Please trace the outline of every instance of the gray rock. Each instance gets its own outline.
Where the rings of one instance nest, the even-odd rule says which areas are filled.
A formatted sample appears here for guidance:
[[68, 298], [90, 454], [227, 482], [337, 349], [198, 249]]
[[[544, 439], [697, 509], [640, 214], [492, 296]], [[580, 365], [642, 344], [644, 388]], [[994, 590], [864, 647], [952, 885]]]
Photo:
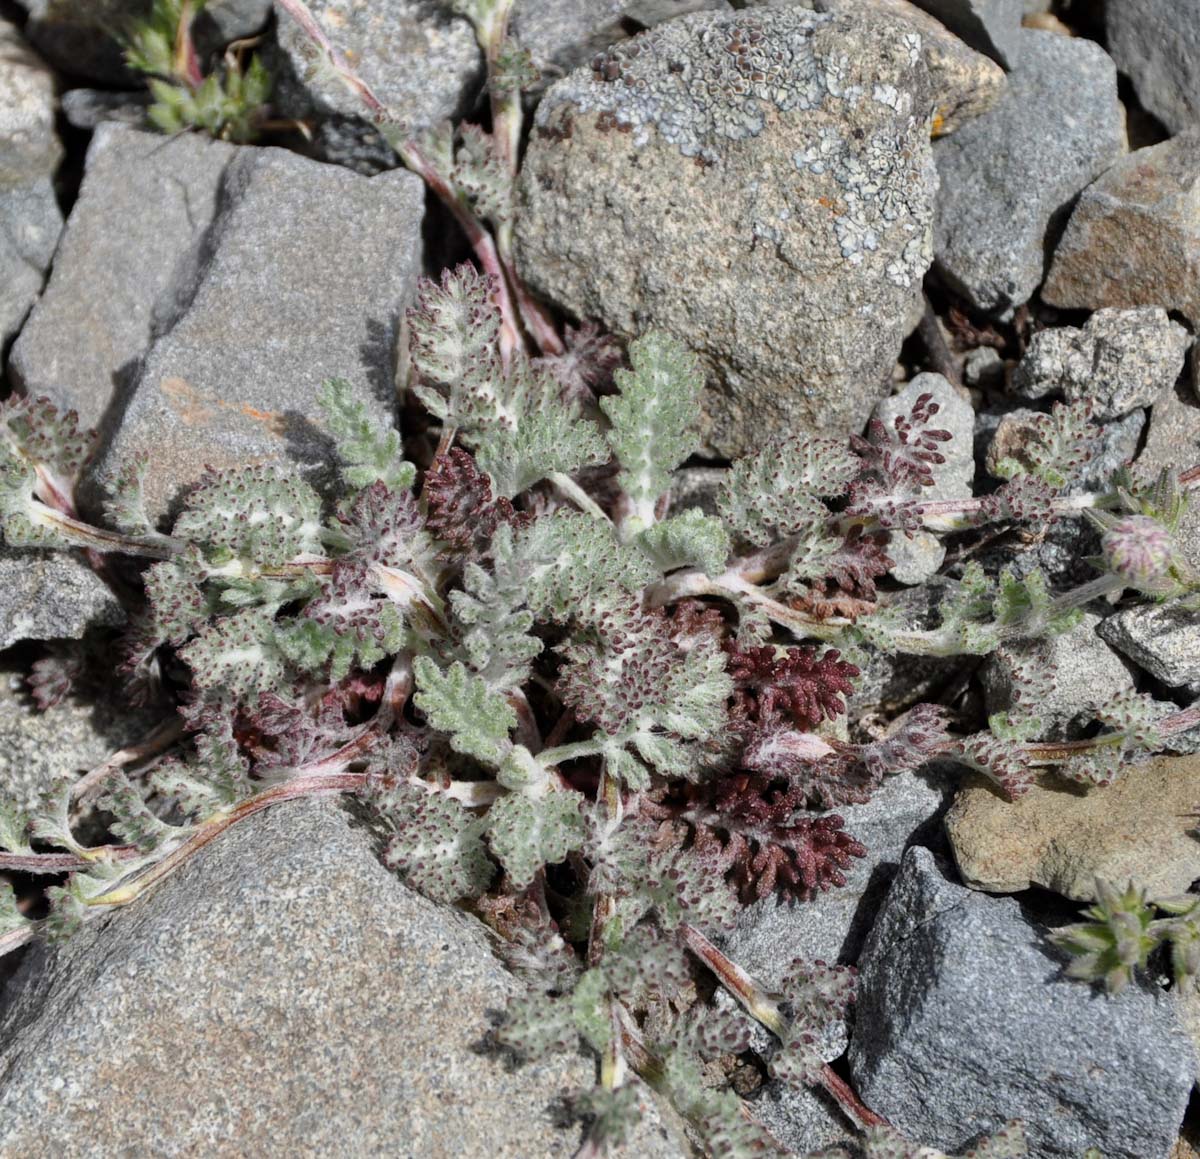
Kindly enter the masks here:
[[[840, 1146], [854, 1147], [855, 1134], [832, 1098], [816, 1088], [799, 1088], [772, 1081], [767, 1082], [747, 1104], [752, 1116], [792, 1153], [803, 1156], [822, 1148]], [[833, 1152], [841, 1156], [847, 1152]], [[849, 1153], [857, 1154], [856, 1148]]]
[[520, 45], [531, 52], [535, 66], [552, 80], [589, 61], [592, 55], [629, 35], [630, 28], [646, 28], [681, 15], [699, 11], [730, 11], [728, 0], [517, 0], [513, 10], [511, 28]]
[[[51, 1137], [58, 1152], [83, 1157], [125, 1154], [391, 1155], [416, 1157], [469, 1154], [509, 1159], [553, 1159], [573, 1153], [580, 1131], [556, 1126], [553, 1103], [570, 1089], [593, 1083], [593, 1063], [575, 1055], [515, 1068], [478, 1045], [516, 984], [490, 953], [481, 924], [451, 909], [438, 907], [407, 889], [379, 864], [369, 834], [351, 828], [343, 811], [331, 801], [285, 805], [237, 826], [135, 905], [54, 948], [35, 947], [8, 988], [0, 1062], [0, 1153], [36, 1154]], [[675, 1159], [687, 1153], [652, 1112], [624, 1154]]]
[[50, 177], [43, 178], [9, 187], [0, 185], [0, 347], [19, 331], [41, 290], [59, 238], [63, 222]]
[[657, 325], [696, 349], [710, 372], [703, 431], [708, 449], [732, 456], [758, 447], [773, 434], [806, 427], [832, 434], [858, 429], [889, 384], [897, 351], [919, 304], [934, 186], [928, 142], [931, 97], [918, 34], [902, 22], [871, 14], [854, 17], [787, 8], [682, 16], [609, 51], [596, 73], [581, 69], [549, 89], [540, 106], [520, 180], [516, 254], [525, 279], [576, 318], [595, 318], [625, 337]]
[[[482, 57], [471, 24], [436, 0], [391, 0], [386, 4], [332, 0], [307, 0], [309, 8], [329, 38], [396, 118], [417, 132], [444, 119], [462, 116], [472, 102], [483, 76]], [[311, 41], [289, 13], [276, 3], [276, 36], [283, 63], [274, 102], [284, 116], [304, 116], [312, 112], [362, 117], [365, 111], [358, 98], [329, 70], [315, 67]]]
[[79, 88], [64, 93], [61, 99], [62, 111], [71, 125], [76, 128], [93, 131], [106, 121], [113, 121], [136, 127], [143, 127], [146, 123], [146, 114], [152, 99], [149, 92], [132, 92]]
[[141, 741], [158, 723], [153, 715], [145, 710], [132, 711], [126, 699], [115, 694], [111, 697], [70, 697], [44, 711], [37, 710], [25, 684], [24, 673], [9, 662], [0, 661], [0, 796], [25, 812], [33, 811], [58, 777], [89, 771], [124, 746]]
[[130, 84], [135, 80], [124, 65], [121, 46], [110, 33], [124, 28], [149, 10], [152, 0], [19, 0], [29, 13], [24, 33], [41, 54], [58, 69], [67, 74], [109, 84]]
[[1102, 618], [1086, 612], [1080, 623], [1067, 632], [1052, 638], [1039, 647], [1013, 644], [987, 658], [980, 673], [986, 697], [986, 706], [988, 714], [1010, 710], [1020, 686], [1013, 679], [1021, 661], [1036, 656], [1039, 670], [1049, 665], [1053, 673], [1050, 687], [1039, 695], [1034, 711], [1044, 724], [1038, 736], [1053, 740], [1074, 739], [1095, 719], [1095, 712], [1118, 694], [1133, 690], [1134, 680], [1130, 667], [1096, 634]]
[[1014, 898], [995, 899], [948, 881], [927, 849], [910, 849], [864, 950], [855, 1030], [849, 1054], [852, 1078], [863, 1100], [909, 1136], [953, 1153], [981, 1132], [996, 1130], [1010, 1117], [1024, 1118], [1035, 1157], [1075, 1159], [1093, 1145], [1109, 1159], [1166, 1159], [1176, 1139], [1195, 1074], [1194, 1054], [1168, 997], [1133, 986], [1113, 999], [1060, 974], [1060, 960]]
[[55, 87], [53, 74], [30, 50], [15, 27], [0, 18], [0, 348], [17, 332], [40, 292], [63, 224], [50, 180], [63, 154], [55, 130]]
[[1200, 615], [1180, 601], [1159, 605], [1138, 605], [1109, 617], [1099, 628], [1099, 633], [1109, 644], [1157, 679], [1170, 686], [1177, 687], [1200, 681]]
[[90, 625], [121, 625], [125, 617], [118, 601], [101, 579], [71, 552], [12, 548], [0, 542], [0, 651], [22, 640], [79, 639]]
[[160, 310], [159, 335], [140, 367], [117, 422], [109, 426], [84, 490], [84, 502], [96, 506], [103, 486], [139, 455], [154, 462], [145, 493], [152, 518], [162, 518], [180, 491], [210, 466], [218, 468], [249, 462], [293, 459], [319, 485], [332, 481], [331, 455], [315, 396], [328, 377], [348, 378], [382, 421], [391, 421], [394, 406], [396, 347], [400, 315], [411, 297], [420, 268], [423, 184], [404, 170], [369, 179], [277, 149], [240, 149], [224, 175], [216, 217], [192, 263], [172, 288], [173, 317]]
[[1162, 308], [1123, 310], [1109, 308], [1095, 312], [1081, 329], [1065, 327], [1044, 330], [1035, 335], [1011, 382], [1014, 395], [1034, 399], [1060, 392], [1068, 402], [1091, 401], [1096, 419], [1113, 419], [1152, 404], [1174, 386], [1182, 370], [1191, 337], [1185, 328], [1170, 320]]
[[241, 38], [249, 37], [262, 29], [270, 18], [273, 8], [273, 0], [208, 0], [197, 21], [195, 31], [198, 46], [216, 48]]
[[1005, 315], [1029, 299], [1043, 278], [1046, 234], [1077, 194], [1124, 152], [1125, 140], [1114, 65], [1096, 43], [1024, 28], [1020, 31], [1021, 53], [1008, 77], [1008, 86], [996, 107], [934, 146], [941, 185], [935, 224], [935, 251], [938, 269], [949, 285], [979, 308]]
[[51, 174], [62, 157], [62, 149], [55, 132], [55, 81], [52, 73], [29, 48], [16, 27], [0, 18], [0, 187], [16, 185]]
[[1081, 195], [1054, 253], [1042, 296], [1049, 304], [1071, 308], [1158, 306], [1183, 313], [1194, 323], [1200, 323], [1200, 132], [1193, 130], [1156, 145], [1135, 151], [1112, 166]]
[[975, 387], [989, 392], [1003, 390], [1007, 374], [1007, 364], [995, 347], [983, 346], [970, 351], [964, 360], [963, 367], [964, 380], [969, 387]]
[[1196, 0], [1120, 0], [1105, 6], [1105, 27], [1108, 49], [1121, 71], [1130, 76], [1142, 105], [1159, 118], [1171, 133], [1177, 133], [1195, 125], [1200, 118], [1200, 2]]
[[[931, 394], [939, 407], [933, 426], [951, 432], [951, 440], [939, 446], [946, 461], [933, 467], [934, 484], [930, 487], [920, 489], [919, 496], [933, 501], [971, 498], [975, 471], [973, 436], [975, 415], [970, 403], [939, 373], [921, 373], [900, 391], [879, 404], [874, 416], [890, 428], [897, 418], [908, 416], [916, 400], [925, 393]], [[890, 574], [901, 583], [910, 584], [922, 583], [937, 572], [945, 558], [945, 547], [934, 534], [918, 531], [909, 536], [893, 534], [886, 550], [895, 563]]]
[[149, 344], [159, 303], [170, 301], [179, 277], [212, 221], [221, 175], [236, 149], [198, 134], [185, 134], [173, 139], [106, 123], [97, 129], [89, 150], [84, 181], [65, 230], [47, 289], [13, 347], [8, 371], [18, 387], [31, 396], [45, 395], [64, 408], [76, 409], [84, 426], [97, 426]]
[[1005, 67], [1015, 67], [1022, 52], [1023, 43], [1020, 34], [1024, 0], [913, 0], [917, 5], [934, 16], [972, 48], [991, 57]]

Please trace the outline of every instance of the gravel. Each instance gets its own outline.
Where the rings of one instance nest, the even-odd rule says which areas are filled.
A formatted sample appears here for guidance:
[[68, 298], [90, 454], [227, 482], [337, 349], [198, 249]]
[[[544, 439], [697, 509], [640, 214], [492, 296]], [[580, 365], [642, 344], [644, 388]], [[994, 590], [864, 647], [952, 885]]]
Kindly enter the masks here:
[[1005, 317], [1029, 299], [1043, 279], [1046, 237], [1080, 191], [1122, 155], [1125, 147], [1123, 117], [1117, 94], [1115, 66], [1097, 44], [1048, 32], [1021, 29], [1020, 54], [1008, 76], [1008, 88], [995, 108], [935, 145], [934, 152], [941, 181], [935, 224], [936, 267], [949, 286], [979, 308]]
[[1084, 308], [1157, 306], [1183, 313], [1194, 325], [1200, 318], [1200, 130], [1191, 130], [1163, 143], [1139, 150], [1118, 161], [1082, 193], [1056, 249], [1043, 292], [1043, 299], [1054, 306]]
[[1020, 397], [1034, 399], [1058, 392], [1069, 402], [1090, 401], [1096, 419], [1107, 420], [1123, 416], [1138, 408], [1150, 406], [1172, 388], [1182, 371], [1192, 336], [1160, 308], [1149, 307], [1130, 310], [1103, 308], [1090, 317], [1081, 330], [1070, 326], [1046, 329], [1036, 334], [1012, 378], [1012, 392]]

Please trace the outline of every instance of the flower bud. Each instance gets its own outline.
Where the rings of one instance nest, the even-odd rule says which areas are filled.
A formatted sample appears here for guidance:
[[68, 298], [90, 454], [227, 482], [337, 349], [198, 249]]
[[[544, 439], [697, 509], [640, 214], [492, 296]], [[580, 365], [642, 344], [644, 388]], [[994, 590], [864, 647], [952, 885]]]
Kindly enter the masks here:
[[1139, 515], [1128, 515], [1115, 520], [1106, 527], [1101, 540], [1104, 558], [1108, 568], [1130, 586], [1144, 592], [1152, 593], [1172, 590], [1175, 585], [1171, 572], [1176, 559], [1175, 546], [1170, 532], [1154, 519]]

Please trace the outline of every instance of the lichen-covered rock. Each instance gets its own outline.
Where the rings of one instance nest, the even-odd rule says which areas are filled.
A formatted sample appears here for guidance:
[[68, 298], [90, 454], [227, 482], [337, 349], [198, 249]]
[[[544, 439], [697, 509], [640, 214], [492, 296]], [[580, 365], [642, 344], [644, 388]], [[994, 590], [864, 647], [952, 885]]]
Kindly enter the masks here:
[[49, 550], [12, 548], [0, 541], [0, 651], [22, 640], [80, 639], [90, 625], [118, 625], [124, 621], [124, 613], [114, 594], [101, 579], [72, 553]]
[[1098, 44], [1025, 28], [1020, 30], [1020, 54], [1008, 76], [1007, 89], [995, 108], [935, 144], [935, 156], [942, 185], [937, 205], [935, 236], [936, 265], [947, 283], [981, 309], [1005, 315], [1028, 300], [1043, 279], [1046, 235], [1053, 221], [1085, 187], [1124, 152], [1125, 142], [1122, 114], [1117, 95], [1115, 67]]
[[1194, 323], [1200, 322], [1200, 129], [1194, 129], [1155, 146], [1140, 149], [1119, 160], [1083, 192], [1057, 245], [1042, 296], [1051, 305], [1074, 308], [1159, 306], [1181, 312]]
[[511, 21], [511, 31], [522, 47], [529, 51], [537, 68], [551, 81], [588, 61], [591, 56], [636, 31], [682, 15], [700, 11], [730, 11], [729, 0], [515, 0]]
[[0, 348], [19, 330], [41, 288], [63, 225], [50, 179], [63, 154], [55, 130], [55, 84], [50, 70], [32, 53], [15, 27], [0, 18]]
[[1042, 1159], [1077, 1159], [1093, 1146], [1108, 1159], [1166, 1159], [1176, 1139], [1197, 1068], [1190, 1044], [1167, 995], [1134, 986], [1111, 999], [1061, 974], [1062, 961], [1014, 898], [993, 898], [948, 881], [927, 849], [909, 849], [860, 960], [860, 990], [849, 1056], [852, 1079], [862, 1100], [909, 1136], [955, 1154], [982, 1132], [993, 1132], [1014, 1116], [1025, 1120], [1031, 1154]]
[[29, 396], [46, 396], [65, 409], [75, 409], [85, 427], [97, 426], [149, 345], [155, 322], [170, 309], [181, 276], [213, 220], [221, 177], [236, 149], [194, 133], [171, 138], [106, 123], [97, 130], [90, 145], [83, 184], [61, 240], [50, 282], [11, 351], [9, 371], [15, 383]]
[[1145, 604], [1132, 607], [1108, 617], [1099, 629], [1101, 636], [1114, 648], [1157, 679], [1174, 688], [1200, 682], [1200, 615], [1183, 600], [1151, 605]]
[[[373, 0], [307, 0], [307, 5], [327, 36], [395, 117], [416, 132], [466, 112], [483, 78], [483, 62], [474, 31], [467, 19], [453, 14], [440, 0], [390, 0], [385, 5]], [[365, 112], [360, 100], [331, 70], [315, 66], [316, 55], [307, 34], [283, 7], [276, 2], [276, 37], [281, 56], [275, 103], [285, 116], [303, 116], [313, 112], [361, 117]]]
[[[940, 408], [931, 426], [950, 432], [952, 438], [939, 449], [945, 461], [932, 467], [933, 485], [919, 490], [920, 497], [930, 500], [970, 499], [975, 471], [973, 445], [974, 411], [970, 403], [939, 373], [923, 373], [918, 375], [898, 393], [882, 401], [875, 410], [875, 417], [890, 429], [895, 420], [909, 415], [916, 400], [927, 393]], [[923, 582], [937, 572], [945, 558], [946, 548], [932, 533], [917, 531], [908, 536], [898, 533], [892, 535], [886, 549], [894, 564], [890, 574], [901, 583], [914, 584]]]
[[1003, 66], [1014, 67], [1023, 50], [1020, 32], [1024, 0], [913, 0], [917, 5], [931, 14], [974, 49], [990, 56]]
[[[492, 955], [479, 922], [417, 896], [381, 866], [369, 833], [354, 829], [336, 802], [285, 805], [238, 825], [139, 902], [54, 948], [36, 947], [8, 986], [0, 1033], [0, 1154], [37, 1154], [51, 1138], [57, 1153], [82, 1157], [143, 1154], [490, 1156], [500, 1159], [559, 1159], [573, 1153], [580, 1141], [579, 1126], [562, 1128], [556, 1102], [594, 1081], [592, 1062], [572, 1054], [516, 1068], [502, 1056], [482, 1048], [492, 1012], [501, 1010], [518, 985]], [[650, 1114], [626, 1145], [625, 1159], [681, 1159], [688, 1151], [655, 1114], [653, 1097], [643, 1092]]]
[[1048, 640], [1034, 644], [1015, 642], [987, 658], [980, 672], [988, 713], [1003, 712], [1015, 707], [1015, 697], [1021, 688], [1014, 676], [1023, 663], [1031, 663], [1039, 672], [1050, 674], [1048, 687], [1041, 689], [1033, 710], [1042, 723], [1038, 736], [1058, 740], [1075, 738], [1096, 719], [1096, 711], [1118, 695], [1133, 690], [1134, 684], [1131, 668], [1096, 633], [1102, 619], [1087, 612], [1075, 627]]
[[1077, 901], [1095, 901], [1095, 878], [1123, 885], [1130, 881], [1158, 898], [1184, 893], [1200, 875], [1200, 843], [1195, 840], [1193, 811], [1200, 796], [1200, 759], [1194, 756], [1161, 758], [1129, 769], [1110, 787], [1084, 789], [1048, 778], [1015, 801], [1004, 800], [990, 783], [978, 777], [962, 789], [946, 817], [946, 827], [960, 875], [970, 888], [1010, 894], [1038, 885]]
[[934, 110], [931, 128], [934, 136], [944, 136], [993, 107], [1000, 98], [1006, 83], [1005, 71], [990, 58], [972, 49], [930, 14], [907, 0], [753, 0], [744, 7], [798, 6], [821, 12], [840, 12], [860, 16], [871, 12], [904, 20], [920, 35], [923, 55], [929, 71]]
[[517, 249], [521, 272], [534, 288], [576, 317], [595, 318], [622, 336], [664, 327], [698, 352], [711, 375], [704, 406], [704, 437], [709, 449], [732, 455], [760, 447], [765, 437], [805, 427], [833, 434], [859, 428], [887, 386], [897, 350], [911, 323], [926, 266], [934, 179], [927, 145], [931, 102], [919, 35], [902, 22], [786, 8], [681, 17], [614, 48], [591, 70], [579, 70], [549, 90], [539, 108], [520, 183]]
[[1047, 329], [1036, 334], [1012, 378], [1012, 392], [1020, 397], [1034, 399], [1058, 392], [1069, 402], [1089, 401], [1098, 420], [1114, 419], [1155, 402], [1173, 387], [1183, 368], [1191, 337], [1185, 328], [1169, 319], [1164, 309], [1149, 307], [1135, 310], [1102, 309], [1091, 316], [1082, 328], [1064, 327]]
[[157, 338], [141, 364], [117, 420], [105, 429], [100, 452], [84, 484], [84, 504], [97, 507], [103, 486], [140, 455], [153, 461], [145, 491], [151, 517], [162, 518], [181, 491], [209, 466], [217, 468], [253, 462], [292, 460], [318, 485], [333, 481], [332, 461], [316, 396], [327, 377], [346, 377], [381, 420], [390, 423], [394, 409], [396, 348], [400, 317], [412, 294], [420, 266], [424, 190], [418, 177], [403, 170], [369, 179], [277, 149], [240, 149], [223, 176], [216, 215], [200, 249], [172, 285], [169, 302], [159, 305]]
[[1182, 132], [1200, 121], [1200, 0], [1119, 0], [1104, 6], [1108, 50], [1122, 72], [1130, 76], [1141, 104], [1161, 120], [1171, 133]]

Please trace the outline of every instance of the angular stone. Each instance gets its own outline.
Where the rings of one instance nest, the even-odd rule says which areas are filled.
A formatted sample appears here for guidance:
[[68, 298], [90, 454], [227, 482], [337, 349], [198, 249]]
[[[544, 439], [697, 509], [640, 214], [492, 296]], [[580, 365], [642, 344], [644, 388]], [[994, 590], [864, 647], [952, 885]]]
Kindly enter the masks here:
[[730, 11], [728, 0], [517, 0], [513, 8], [511, 28], [519, 43], [532, 54], [535, 66], [552, 80], [589, 61], [592, 55], [629, 35], [630, 30], [648, 28], [669, 19], [697, 11]]
[[774, 434], [805, 428], [835, 434], [857, 429], [889, 385], [895, 357], [919, 301], [934, 187], [928, 149], [929, 82], [912, 26], [876, 15], [819, 14], [795, 7], [680, 17], [611, 50], [596, 73], [581, 69], [549, 89], [541, 104], [520, 180], [517, 254], [522, 273], [535, 289], [578, 318], [594, 318], [625, 337], [657, 326], [673, 333], [702, 356], [711, 378], [704, 404], [704, 435], [707, 448], [732, 456], [759, 447]]
[[935, 145], [934, 152], [941, 183], [935, 222], [936, 266], [947, 283], [981, 309], [1005, 315], [1028, 300], [1043, 279], [1046, 235], [1079, 192], [1124, 152], [1125, 140], [1114, 65], [1096, 43], [1021, 28], [1019, 57], [1009, 74], [1007, 89], [996, 107]]
[[194, 133], [168, 138], [106, 123], [97, 129], [89, 149], [84, 180], [62, 238], [49, 284], [11, 351], [9, 372], [15, 384], [29, 396], [47, 396], [64, 409], [75, 409], [85, 427], [97, 426], [148, 347], [157, 318], [168, 309], [183, 271], [201, 244], [214, 215], [221, 177], [236, 148]]
[[50, 177], [43, 178], [9, 187], [0, 185], [0, 346], [17, 333], [40, 293], [58, 241], [63, 222]]
[[0, 651], [22, 640], [77, 639], [92, 625], [118, 625], [124, 622], [124, 612], [110, 589], [94, 572], [71, 552], [12, 548], [0, 541]]
[[927, 12], [906, 0], [750, 0], [742, 7], [803, 7], [819, 12], [855, 15], [873, 14], [904, 20], [921, 37], [921, 51], [929, 70], [934, 109], [931, 128], [933, 136], [944, 136], [993, 107], [1000, 98], [1006, 83], [1005, 71], [990, 58], [972, 49]]
[[1105, 5], [1104, 14], [1108, 49], [1121, 71], [1131, 77], [1140, 102], [1164, 124], [1171, 133], [1182, 132], [1200, 121], [1200, 2], [1196, 0], [1121, 0]]
[[1192, 1048], [1167, 996], [1136, 985], [1111, 998], [1061, 975], [1062, 961], [1046, 942], [1044, 931], [1025, 916], [1018, 901], [973, 892], [946, 879], [928, 850], [913, 848], [907, 854], [869, 939], [860, 964], [860, 990], [849, 1058], [853, 1082], [863, 1101], [911, 1137], [954, 1154], [981, 1132], [992, 1132], [1013, 1116], [1025, 1119], [1031, 1154], [1046, 1159], [1077, 1159], [1091, 1146], [1110, 1159], [1166, 1159], [1178, 1133], [1196, 1072]]
[[[9, 986], [0, 1042], [0, 1153], [37, 1154], [48, 1137], [63, 1154], [456, 1155], [468, 1153], [507, 1159], [557, 1159], [579, 1146], [579, 1129], [558, 1127], [553, 1104], [570, 1089], [593, 1084], [593, 1065], [577, 1054], [516, 1068], [481, 1047], [494, 1013], [518, 986], [492, 955], [479, 922], [419, 897], [381, 867], [370, 834], [350, 826], [340, 806], [327, 801], [285, 805], [238, 825], [136, 904], [54, 948], [36, 947]], [[627, 1144], [626, 1156], [679, 1159], [687, 1152], [656, 1117], [649, 1094], [650, 1117]]]
[[1069, 402], [1089, 401], [1096, 419], [1105, 420], [1122, 416], [1137, 408], [1151, 405], [1173, 387], [1183, 368], [1191, 337], [1185, 328], [1170, 320], [1162, 308], [1122, 310], [1108, 308], [1095, 312], [1081, 329], [1070, 327], [1049, 328], [1036, 334], [1012, 378], [1012, 393], [1024, 398], [1039, 398], [1058, 392]]
[[1013, 680], [1018, 661], [1040, 654], [1039, 667], [1049, 664], [1053, 673], [1050, 686], [1038, 699], [1033, 708], [1043, 725], [1038, 734], [1040, 738], [1058, 740], [1075, 738], [1096, 719], [1095, 712], [1120, 693], [1134, 690], [1132, 669], [1096, 633], [1101, 617], [1087, 613], [1074, 628], [1035, 646], [1011, 644], [986, 659], [980, 674], [986, 697], [988, 715], [1013, 708], [1017, 686]]
[[991, 57], [1002, 65], [1010, 68], [1015, 66], [1022, 52], [1020, 32], [1024, 0], [913, 0], [917, 5], [931, 14], [972, 48]]
[[[482, 58], [471, 24], [437, 0], [390, 0], [385, 5], [369, 0], [307, 0], [309, 9], [332, 42], [395, 117], [417, 131], [466, 112], [483, 78]], [[302, 116], [313, 111], [357, 117], [366, 116], [360, 100], [332, 72], [313, 68], [313, 50], [309, 38], [288, 12], [276, 2], [276, 38], [283, 57], [275, 100], [284, 116]]]
[[[971, 498], [975, 469], [973, 439], [975, 414], [972, 406], [942, 375], [928, 372], [918, 375], [901, 390], [878, 405], [874, 416], [890, 428], [897, 418], [908, 416], [918, 398], [928, 392], [939, 408], [932, 427], [949, 431], [952, 438], [938, 447], [945, 461], [932, 467], [933, 486], [920, 489], [920, 497], [933, 501]], [[910, 584], [922, 583], [937, 572], [945, 558], [945, 547], [937, 537], [930, 533], [918, 531], [909, 536], [893, 534], [887, 546], [888, 554], [895, 562], [890, 574], [901, 583]]]
[[1111, 645], [1155, 678], [1172, 687], [1187, 685], [1200, 681], [1200, 615], [1184, 601], [1175, 601], [1164, 604], [1138, 605], [1108, 617], [1099, 629], [1100, 635]]
[[325, 378], [346, 377], [382, 421], [391, 421], [395, 396], [396, 346], [400, 315], [411, 297], [420, 268], [423, 185], [416, 176], [403, 170], [369, 179], [277, 149], [240, 149], [224, 174], [218, 213], [191, 265], [172, 287], [174, 315], [162, 324], [85, 483], [84, 502], [96, 507], [104, 484], [140, 455], [152, 458], [145, 496], [153, 518], [162, 518], [181, 491], [210, 467], [292, 459], [320, 486], [332, 481], [331, 455], [316, 397]]
[[30, 49], [15, 26], [0, 18], [0, 187], [10, 186], [48, 176], [57, 166], [63, 154], [55, 130], [55, 82], [53, 74]]
[[40, 292], [62, 227], [62, 219], [50, 180], [63, 154], [55, 130], [55, 82], [51, 71], [31, 52], [17, 28], [0, 18], [0, 348], [17, 332]]
[[1049, 304], [1070, 308], [1159, 306], [1180, 311], [1194, 323], [1200, 322], [1200, 130], [1194, 130], [1123, 157], [1083, 192], [1057, 245], [1042, 296]]
[[1200, 758], [1167, 756], [1132, 768], [1110, 786], [1085, 790], [1048, 777], [1016, 801], [1007, 801], [980, 778], [962, 789], [946, 817], [946, 827], [960, 874], [968, 887], [1007, 894], [1039, 885], [1076, 901], [1095, 901], [1095, 878], [1123, 885], [1129, 880], [1158, 898], [1185, 892], [1200, 875], [1200, 843], [1194, 837], [1195, 822], [1192, 816], [1200, 799]]
[[61, 100], [62, 111], [70, 124], [76, 128], [94, 131], [105, 121], [114, 121], [137, 128], [146, 126], [146, 115], [152, 99], [148, 91], [140, 92], [114, 91], [96, 89], [78, 88], [64, 93]]

